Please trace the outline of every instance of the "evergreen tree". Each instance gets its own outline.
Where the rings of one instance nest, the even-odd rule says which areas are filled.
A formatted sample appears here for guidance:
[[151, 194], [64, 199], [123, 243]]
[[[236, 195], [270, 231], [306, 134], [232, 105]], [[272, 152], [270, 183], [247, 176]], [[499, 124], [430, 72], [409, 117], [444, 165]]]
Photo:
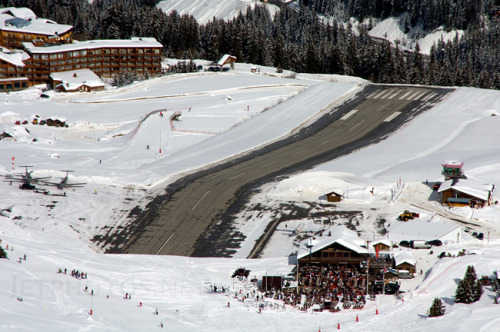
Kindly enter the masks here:
[[6, 252], [3, 248], [4, 247], [0, 246], [0, 259], [3, 258], [8, 258], [8, 256]]
[[444, 315], [445, 311], [442, 301], [440, 298], [435, 298], [432, 305], [429, 310], [429, 317], [436, 317]]
[[455, 296], [455, 302], [460, 303], [464, 303], [468, 304], [473, 302], [473, 294], [471, 285], [466, 281], [465, 280], [461, 280], [458, 285]]
[[473, 290], [473, 298], [472, 296], [473, 302], [476, 302], [480, 300], [481, 296], [484, 292], [481, 280], [478, 279], [475, 284]]
[[470, 265], [468, 266], [467, 267], [466, 272], [464, 278], [465, 281], [468, 282], [471, 288], [472, 289], [476, 283], [477, 277], [477, 275], [474, 266]]

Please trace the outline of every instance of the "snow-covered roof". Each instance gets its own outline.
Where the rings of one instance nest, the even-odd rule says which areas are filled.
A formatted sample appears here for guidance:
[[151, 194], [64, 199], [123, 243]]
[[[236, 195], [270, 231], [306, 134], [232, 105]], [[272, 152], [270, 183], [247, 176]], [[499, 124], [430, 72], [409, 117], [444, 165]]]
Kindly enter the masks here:
[[60, 84], [56, 87], [61, 87], [67, 91], [72, 91], [80, 89], [83, 85], [88, 86], [92, 88], [105, 86], [103, 82], [92, 70], [88, 69], [79, 69], [81, 70], [76, 70], [61, 72], [55, 72], [50, 74], [50, 77], [54, 80], [63, 82]]
[[407, 222], [406, 222], [395, 228], [390, 230], [389, 234], [389, 238], [394, 242], [399, 242], [403, 240], [430, 240], [439, 239], [451, 232], [461, 228], [460, 225], [453, 224], [423, 221], [421, 220], [412, 220]]
[[224, 54], [222, 58], [219, 60], [217, 64], [220, 66], [223, 66], [226, 62], [228, 59], [233, 58], [235, 61], [236, 59], [237, 58], [228, 54]]
[[0, 47], [0, 60], [2, 60], [6, 62], [16, 66], [21, 67], [25, 66], [24, 61], [25, 60], [30, 58], [29, 54], [23, 51], [19, 50], [11, 50], [4, 47]]
[[20, 8], [14, 7], [8, 7], [6, 8], [0, 8], [0, 14], [9, 14], [13, 16], [14, 17], [21, 18], [27, 20], [32, 19], [36, 19], [37, 17], [35, 13], [30, 9], [25, 7], [18, 7]]
[[492, 186], [490, 185], [479, 184], [469, 180], [465, 179], [450, 179], [442, 182], [438, 190], [439, 194], [440, 193], [447, 190], [452, 189], [457, 191], [480, 199], [484, 201], [488, 200], [489, 191], [491, 190]]
[[450, 168], [462, 168], [464, 163], [460, 161], [452, 160], [447, 160], [442, 163], [442, 166]]
[[416, 259], [414, 257], [412, 252], [408, 250], [402, 250], [400, 251], [395, 251], [394, 250], [393, 255], [396, 267], [397, 266], [403, 263], [407, 263], [413, 265], [417, 264], [416, 263]]
[[372, 242], [370, 243], [373, 247], [374, 246], [378, 244], [383, 244], [390, 247], [392, 246], [392, 241], [388, 239], [384, 238], [385, 239], [380, 239]]
[[129, 47], [133, 48], [144, 47], [149, 47], [160, 48], [164, 46], [152, 37], [133, 37], [127, 40], [122, 39], [108, 40], [92, 40], [79, 42], [75, 41], [70, 44], [55, 45], [47, 46], [35, 46], [30, 42], [22, 43], [26, 50], [33, 54], [37, 53], [41, 54], [50, 53], [55, 53], [68, 51], [103, 48], [125, 48]]
[[335, 194], [339, 196], [343, 196], [344, 195], [344, 191], [340, 189], [336, 188], [330, 188], [326, 190], [326, 194], [334, 193]]
[[85, 85], [93, 87], [102, 86], [105, 84], [102, 81], [92, 70], [88, 69], [78, 69], [80, 70], [75, 70], [60, 72], [55, 72], [50, 74], [50, 77], [54, 80], [60, 81], [67, 86], [72, 85], [78, 87], [85, 83]]
[[[336, 243], [359, 254], [367, 254], [374, 253], [373, 248], [369, 249], [366, 248], [366, 241], [358, 237], [357, 233], [348, 229], [344, 226], [334, 226], [329, 229], [325, 230], [322, 237], [316, 237], [305, 240], [300, 243], [298, 251], [297, 258], [300, 259], [312, 253], [327, 247], [328, 246]], [[327, 236], [328, 232], [331, 232], [332, 236]]]
[[0, 11], [0, 30], [6, 31], [27, 33], [52, 36], [55, 35], [60, 35], [66, 33], [71, 30], [74, 26], [63, 24], [59, 24], [53, 21], [46, 19], [36, 18], [36, 15], [30, 10], [26, 8], [7, 8]]

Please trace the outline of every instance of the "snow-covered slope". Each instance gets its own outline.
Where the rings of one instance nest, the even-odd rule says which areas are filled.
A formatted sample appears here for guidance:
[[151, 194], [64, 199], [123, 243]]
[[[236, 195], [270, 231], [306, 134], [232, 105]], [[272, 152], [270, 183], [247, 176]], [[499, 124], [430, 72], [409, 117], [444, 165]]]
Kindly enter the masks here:
[[266, 6], [270, 12], [272, 17], [278, 9], [275, 5], [271, 5], [257, 0], [200, 0], [196, 1], [190, 0], [163, 0], [158, 3], [157, 7], [168, 13], [175, 10], [180, 14], [185, 14], [192, 15], [199, 23], [203, 24], [211, 21], [214, 17], [217, 19], [229, 20], [237, 16], [240, 12], [245, 13], [248, 7], [253, 8], [257, 4]]

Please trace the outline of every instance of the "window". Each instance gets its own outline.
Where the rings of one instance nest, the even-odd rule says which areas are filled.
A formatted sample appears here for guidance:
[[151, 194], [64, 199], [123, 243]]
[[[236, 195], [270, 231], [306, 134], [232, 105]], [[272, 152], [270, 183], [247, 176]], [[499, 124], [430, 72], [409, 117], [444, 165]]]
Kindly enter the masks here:
[[40, 59], [40, 56], [38, 54], [34, 54], [33, 57], [33, 59], [38, 60]]
[[143, 49], [137, 49], [137, 53], [139, 54], [143, 54]]
[[50, 54], [50, 58], [51, 60], [56, 59], [57, 59], [57, 54]]
[[14, 84], [14, 88], [19, 89], [20, 87], [20, 83], [19, 82], [15, 82]]
[[159, 54], [160, 52], [160, 50], [158, 49], [154, 49], [154, 54]]
[[86, 56], [87, 54], [87, 50], [82, 50], [80, 51], [82, 56]]
[[79, 51], [73, 51], [72, 54], [73, 57], [78, 57], [80, 55]]
[[47, 54], [42, 54], [41, 57], [42, 60], [47, 60], [49, 58]]
[[7, 83], [6, 85], [6, 89], [8, 90], [12, 90], [13, 87], [11, 83]]
[[57, 55], [58, 59], [63, 59], [64, 58], [64, 54], [62, 53], [58, 53]]

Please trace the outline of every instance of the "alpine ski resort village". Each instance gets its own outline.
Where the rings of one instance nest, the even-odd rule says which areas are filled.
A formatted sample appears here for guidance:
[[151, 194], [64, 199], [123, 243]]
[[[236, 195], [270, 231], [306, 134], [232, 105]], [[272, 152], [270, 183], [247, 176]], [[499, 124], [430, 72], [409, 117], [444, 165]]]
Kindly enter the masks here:
[[481, 0], [1, 0], [0, 9], [0, 331], [496, 331], [500, 331], [500, 154], [500, 0]]

